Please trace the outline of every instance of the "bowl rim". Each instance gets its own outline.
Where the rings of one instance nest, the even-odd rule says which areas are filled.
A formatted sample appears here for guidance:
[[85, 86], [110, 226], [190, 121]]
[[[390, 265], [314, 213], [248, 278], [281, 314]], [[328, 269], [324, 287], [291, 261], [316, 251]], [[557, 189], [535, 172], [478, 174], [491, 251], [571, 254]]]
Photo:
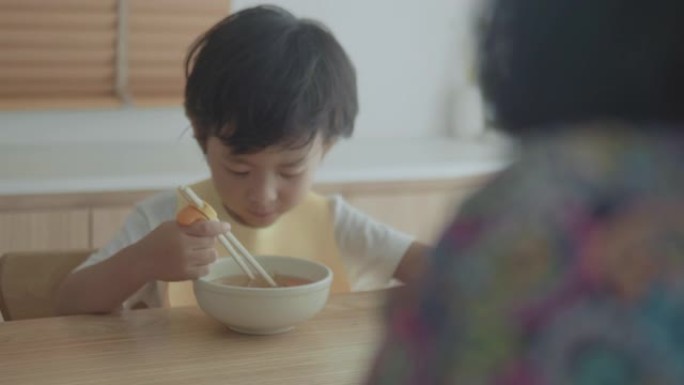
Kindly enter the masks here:
[[[309, 293], [321, 290], [328, 289], [332, 282], [333, 277], [333, 273], [331, 269], [321, 262], [307, 259], [287, 256], [267, 255], [254, 256], [257, 259], [283, 259], [301, 261], [315, 265], [321, 268], [325, 271], [325, 275], [322, 279], [309, 283], [301, 285], [286, 287], [248, 287], [225, 285], [212, 282], [205, 277], [201, 277], [193, 281], [195, 288], [199, 287], [203, 290], [220, 293], [236, 293], [257, 295], [260, 294], [296, 294], [299, 292], [304, 292]], [[228, 263], [233, 259], [229, 256], [218, 259], [215, 263]]]

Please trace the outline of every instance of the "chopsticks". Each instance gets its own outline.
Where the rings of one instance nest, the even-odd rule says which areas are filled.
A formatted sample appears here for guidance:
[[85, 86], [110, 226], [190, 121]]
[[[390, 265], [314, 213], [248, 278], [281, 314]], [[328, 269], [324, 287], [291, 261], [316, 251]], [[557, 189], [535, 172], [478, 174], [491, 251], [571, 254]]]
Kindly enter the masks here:
[[[249, 267], [248, 264], [272, 287], [278, 286], [274, 280], [247, 250], [231, 232], [218, 235], [219, 241], [229, 252], [239, 266], [243, 271], [251, 280], [255, 279], [255, 275]], [[204, 201], [188, 186], [183, 185], [178, 188], [180, 193], [186, 200], [190, 204], [203, 213], [208, 220], [217, 220], [215, 213], [213, 215], [207, 214], [207, 210], [205, 210], [205, 205], [209, 208], [211, 207]]]

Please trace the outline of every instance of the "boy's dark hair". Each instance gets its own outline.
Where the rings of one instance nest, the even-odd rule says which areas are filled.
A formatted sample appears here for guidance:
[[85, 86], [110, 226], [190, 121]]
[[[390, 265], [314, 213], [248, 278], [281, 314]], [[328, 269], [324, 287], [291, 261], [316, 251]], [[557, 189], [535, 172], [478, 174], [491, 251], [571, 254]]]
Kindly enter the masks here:
[[250, 153], [272, 146], [291, 147], [308, 144], [319, 132], [325, 141], [351, 136], [358, 108], [355, 70], [345, 51], [325, 27], [314, 21], [297, 18], [281, 8], [270, 6], [260, 6], [241, 11], [225, 18], [200, 37], [190, 48], [185, 64], [187, 83], [185, 91], [185, 111], [193, 125], [198, 142], [204, 148], [208, 137], [217, 136], [236, 153]]
[[661, 127], [673, 127], [667, 124], [684, 122], [684, 0], [493, 0], [483, 23], [479, 42], [480, 58], [480, 78], [484, 95], [498, 124], [509, 133], [521, 135], [535, 134], [564, 124], [603, 119], [636, 123], [667, 123]]

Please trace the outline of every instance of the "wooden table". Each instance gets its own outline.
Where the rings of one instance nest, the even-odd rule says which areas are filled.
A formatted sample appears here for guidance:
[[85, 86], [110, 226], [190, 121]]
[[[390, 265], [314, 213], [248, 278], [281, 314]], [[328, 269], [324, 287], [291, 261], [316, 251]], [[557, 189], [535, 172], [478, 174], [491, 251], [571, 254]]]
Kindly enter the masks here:
[[314, 318], [300, 325], [294, 331], [284, 334], [264, 337], [246, 336], [232, 332], [194, 307], [142, 310], [109, 316], [74, 316], [1, 323], [0, 328], [0, 384], [22, 385], [59, 384], [184, 384], [225, 384], [302, 385], [361, 384], [382, 333], [381, 308], [386, 291], [331, 296], [326, 308]]

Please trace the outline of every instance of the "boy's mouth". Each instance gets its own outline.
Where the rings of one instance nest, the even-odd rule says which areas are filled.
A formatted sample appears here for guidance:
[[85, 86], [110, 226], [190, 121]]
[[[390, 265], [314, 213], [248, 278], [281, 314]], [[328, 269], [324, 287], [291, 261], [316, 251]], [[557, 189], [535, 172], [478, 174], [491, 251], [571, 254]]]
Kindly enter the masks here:
[[275, 211], [258, 211], [248, 210], [248, 214], [253, 217], [264, 221], [268, 220], [273, 219], [277, 216], [277, 212]]
[[277, 211], [271, 211], [245, 210], [242, 215], [234, 211], [230, 210], [224, 206], [227, 213], [235, 220], [240, 223], [249, 227], [263, 227], [267, 226], [271, 224], [277, 219], [279, 215]]

